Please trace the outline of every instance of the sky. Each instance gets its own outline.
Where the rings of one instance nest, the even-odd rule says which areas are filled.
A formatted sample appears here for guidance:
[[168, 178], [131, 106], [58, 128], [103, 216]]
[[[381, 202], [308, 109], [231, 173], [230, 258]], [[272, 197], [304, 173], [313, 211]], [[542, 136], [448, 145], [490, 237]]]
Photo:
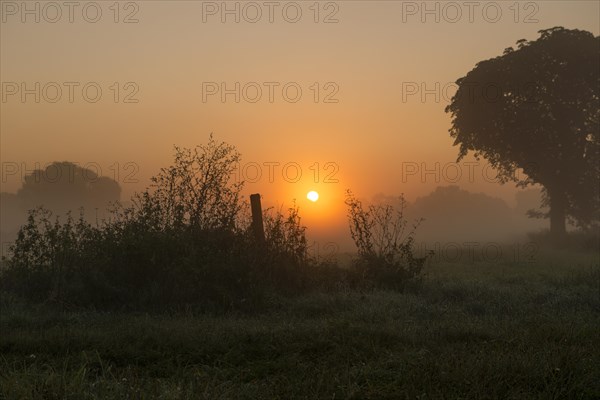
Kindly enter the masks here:
[[[314, 230], [327, 233], [345, 222], [344, 193], [349, 188], [359, 197], [368, 199], [378, 194], [396, 196], [403, 193], [410, 202], [433, 191], [436, 186], [454, 184], [473, 192], [483, 192], [514, 205], [515, 185], [498, 185], [493, 170], [469, 157], [456, 165], [458, 151], [449, 135], [450, 116], [443, 111], [454, 91], [453, 83], [482, 61], [499, 55], [519, 39], [536, 40], [539, 30], [559, 26], [599, 33], [600, 1], [408, 2], [404, 1], [266, 2], [139, 1], [135, 2], [1, 2], [1, 7], [0, 44], [0, 77], [2, 82], [0, 156], [2, 163], [2, 192], [17, 192], [24, 174], [54, 161], [73, 161], [120, 182], [124, 199], [145, 187], [160, 168], [170, 164], [174, 145], [188, 147], [207, 142], [209, 135], [235, 145], [243, 156], [238, 176], [246, 181], [245, 193], [262, 193], [264, 206], [287, 205], [296, 198], [305, 223]], [[312, 204], [304, 197], [309, 190], [319, 191], [320, 200]]]

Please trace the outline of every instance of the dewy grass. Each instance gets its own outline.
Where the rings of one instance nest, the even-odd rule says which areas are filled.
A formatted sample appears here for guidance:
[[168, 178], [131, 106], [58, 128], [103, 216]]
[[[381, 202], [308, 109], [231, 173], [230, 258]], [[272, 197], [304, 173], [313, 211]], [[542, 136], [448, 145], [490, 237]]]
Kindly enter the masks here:
[[449, 398], [480, 399], [592, 399], [600, 397], [600, 335], [600, 300], [598, 290], [598, 265], [551, 267], [538, 264], [523, 269], [505, 265], [493, 272], [488, 266], [472, 264], [442, 271], [430, 267], [422, 283], [402, 292], [345, 290], [310, 293], [294, 297], [273, 296], [260, 311], [210, 314], [195, 311], [153, 314], [117, 312], [67, 312], [41, 306], [29, 306], [3, 293], [0, 323], [0, 399], [120, 399], [124, 398], [201, 399], [279, 399], [350, 398], [360, 399]]

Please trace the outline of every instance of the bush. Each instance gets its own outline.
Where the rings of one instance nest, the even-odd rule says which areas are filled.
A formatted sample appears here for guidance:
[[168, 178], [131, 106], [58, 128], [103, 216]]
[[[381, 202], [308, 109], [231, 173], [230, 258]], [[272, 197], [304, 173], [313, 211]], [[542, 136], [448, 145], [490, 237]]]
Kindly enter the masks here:
[[359, 257], [350, 271], [341, 269], [333, 262], [319, 262], [307, 256], [306, 228], [302, 226], [298, 208], [295, 204], [286, 211], [269, 209], [264, 212], [265, 241], [257, 241], [251, 229], [247, 202], [241, 200], [242, 183], [232, 180], [240, 155], [232, 145], [215, 142], [211, 136], [208, 144], [191, 149], [175, 148], [174, 163], [154, 177], [149, 188], [133, 197], [131, 207], [115, 204], [109, 219], [91, 224], [84, 219], [82, 211], [77, 221], [69, 213], [62, 222], [43, 209], [32, 210], [15, 243], [10, 249], [12, 253], [0, 275], [0, 288], [34, 302], [52, 302], [64, 305], [82, 307], [143, 309], [193, 305], [208, 309], [245, 307], [258, 304], [273, 293], [292, 294], [316, 289], [325, 290], [345, 288], [352, 285], [363, 287], [375, 286], [399, 289], [420, 274], [425, 259], [413, 255], [414, 228], [404, 236], [406, 225], [401, 209], [398, 213], [390, 206], [370, 206], [367, 210], [348, 192], [350, 230], [358, 248]]
[[58, 219], [51, 221], [49, 212], [39, 209], [30, 212], [27, 224], [21, 228], [6, 267], [1, 276], [1, 287], [32, 301], [48, 301], [77, 306], [145, 308], [172, 305], [200, 304], [206, 307], [234, 307], [259, 301], [264, 292], [278, 290], [286, 293], [306, 289], [310, 270], [306, 252], [305, 227], [301, 226], [297, 207], [290, 208], [287, 216], [267, 210], [265, 214], [266, 238], [264, 245], [257, 243], [251, 233], [243, 212], [248, 206], [240, 199], [243, 183], [233, 181], [232, 177], [240, 156], [233, 146], [215, 142], [211, 137], [208, 144], [192, 150], [176, 148], [173, 166], [163, 169], [153, 178], [151, 187], [134, 197], [132, 206], [115, 205], [109, 220], [92, 225], [81, 218], [75, 222], [70, 215], [62, 222]]
[[359, 200], [353, 195], [351, 191], [347, 191], [346, 202], [351, 235], [358, 249], [358, 257], [353, 263], [355, 284], [399, 290], [404, 288], [409, 281], [414, 280], [421, 274], [426, 257], [415, 257], [413, 249], [415, 232], [420, 221], [418, 221], [407, 231], [408, 223], [404, 217], [405, 202], [402, 196], [400, 200], [400, 209], [396, 210], [392, 205], [371, 205], [365, 210]]
[[11, 250], [13, 255], [2, 277], [3, 284], [12, 288], [15, 292], [35, 300], [51, 300], [63, 298], [73, 286], [69, 280], [78, 280], [80, 273], [82, 251], [89, 236], [88, 225], [82, 217], [75, 223], [69, 213], [65, 223], [61, 223], [57, 217], [53, 223], [50, 219], [51, 212], [40, 208], [29, 212], [27, 223], [20, 229], [15, 243]]

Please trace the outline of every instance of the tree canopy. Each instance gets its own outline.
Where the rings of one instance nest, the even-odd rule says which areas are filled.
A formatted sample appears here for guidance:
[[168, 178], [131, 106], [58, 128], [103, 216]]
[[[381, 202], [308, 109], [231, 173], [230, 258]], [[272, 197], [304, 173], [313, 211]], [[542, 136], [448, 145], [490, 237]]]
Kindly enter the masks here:
[[[513, 181], [522, 187], [533, 184], [540, 184], [544, 187], [545, 203], [550, 206], [551, 231], [557, 236], [565, 234], [565, 219], [568, 215], [581, 226], [588, 226], [598, 220], [599, 198], [598, 191], [600, 151], [599, 123], [600, 117], [600, 39], [589, 32], [556, 27], [540, 31], [540, 37], [535, 41], [519, 40], [516, 48], [507, 48], [501, 56], [480, 62], [465, 76], [457, 80], [458, 90], [446, 110], [453, 117], [450, 133], [459, 149], [458, 161], [473, 151], [476, 158], [484, 157], [498, 172], [501, 183]], [[517, 169], [522, 169], [528, 178], [519, 180], [515, 173]]]

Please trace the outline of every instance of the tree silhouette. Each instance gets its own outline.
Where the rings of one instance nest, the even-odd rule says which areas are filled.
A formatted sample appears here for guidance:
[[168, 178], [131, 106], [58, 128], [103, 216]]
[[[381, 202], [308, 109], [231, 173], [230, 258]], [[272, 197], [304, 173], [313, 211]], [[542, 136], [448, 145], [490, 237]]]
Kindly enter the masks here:
[[42, 169], [38, 169], [25, 176], [22, 188], [16, 194], [25, 209], [31, 209], [39, 206], [43, 206], [57, 213], [62, 213], [68, 211], [76, 211], [81, 207], [92, 209], [96, 208], [103, 209], [107, 207], [109, 203], [119, 201], [121, 189], [118, 183], [111, 178], [98, 176], [94, 171], [79, 166], [70, 162], [55, 162]]
[[[473, 151], [476, 158], [483, 157], [498, 170], [500, 183], [515, 181], [519, 187], [540, 183], [543, 187], [545, 205], [550, 206], [549, 216], [552, 236], [558, 240], [566, 234], [566, 218], [571, 216], [580, 226], [587, 226], [598, 220], [599, 200], [598, 190], [600, 141], [599, 132], [600, 39], [589, 32], [557, 27], [540, 31], [541, 37], [534, 41], [521, 40], [517, 42], [517, 49], [507, 48], [501, 56], [480, 62], [464, 77], [457, 81], [458, 90], [445, 112], [452, 114], [451, 136], [455, 139], [454, 145], [460, 145], [458, 161]], [[519, 180], [514, 172], [521, 168], [528, 178]]]

